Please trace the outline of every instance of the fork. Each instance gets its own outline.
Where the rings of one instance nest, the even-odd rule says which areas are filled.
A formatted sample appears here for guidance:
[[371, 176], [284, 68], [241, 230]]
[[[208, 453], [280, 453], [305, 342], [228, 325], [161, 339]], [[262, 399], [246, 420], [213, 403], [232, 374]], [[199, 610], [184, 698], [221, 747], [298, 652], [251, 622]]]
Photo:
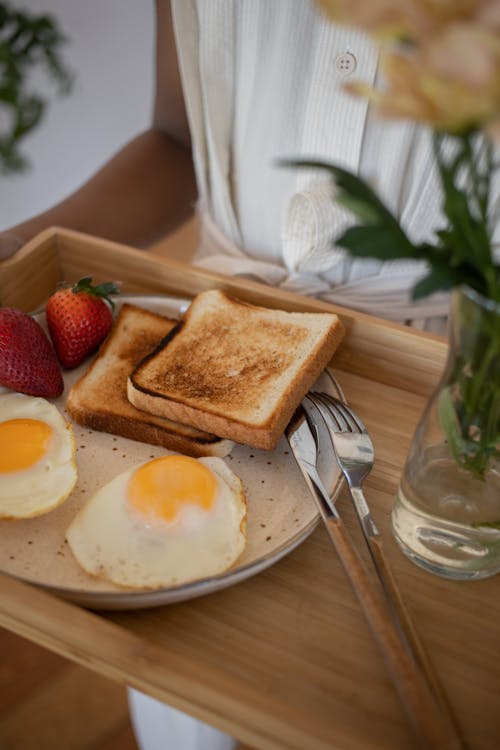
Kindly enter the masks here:
[[441, 709], [449, 718], [456, 730], [457, 734], [461, 733], [446, 696], [414, 625], [384, 551], [382, 538], [374, 521], [362, 490], [362, 485], [372, 468], [374, 459], [373, 444], [365, 426], [356, 414], [344, 403], [326, 393], [310, 392], [307, 396], [316, 407], [324, 421], [330, 435], [332, 446], [340, 468], [345, 476], [360, 524], [378, 577], [382, 585], [398, 626], [404, 637], [410, 652], [425, 676]]
[[[425, 748], [435, 750], [463, 750], [463, 746], [448, 715], [441, 710], [422, 671], [409, 650], [386, 597], [369, 572], [322, 481], [315, 467], [321, 442], [318, 419], [315, 414], [317, 408], [311, 398], [306, 396], [291, 425], [289, 441], [304, 476], [317, 502], [318, 509], [350, 583], [378, 645], [408, 718]], [[303, 418], [307, 421], [308, 430], [304, 428]]]

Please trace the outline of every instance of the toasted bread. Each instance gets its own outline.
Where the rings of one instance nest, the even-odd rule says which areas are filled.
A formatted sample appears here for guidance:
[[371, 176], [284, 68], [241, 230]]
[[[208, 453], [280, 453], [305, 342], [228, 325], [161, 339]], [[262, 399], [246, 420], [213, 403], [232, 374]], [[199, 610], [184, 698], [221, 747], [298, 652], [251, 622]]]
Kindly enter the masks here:
[[254, 306], [232, 298], [218, 289], [200, 293], [192, 303], [180, 324], [167, 335], [155, 350], [138, 365], [128, 379], [128, 399], [141, 410], [192, 425], [235, 441], [259, 448], [273, 450], [301, 399], [328, 363], [344, 334], [343, 324], [335, 314], [288, 312]]
[[67, 407], [70, 416], [77, 422], [94, 430], [107, 432], [140, 441], [160, 446], [196, 457], [203, 456], [225, 456], [230, 452], [233, 443], [189, 426], [182, 425], [168, 419], [147, 414], [135, 408], [127, 399], [127, 378], [134, 368], [175, 326], [178, 322], [129, 304], [124, 304], [110, 333], [87, 372], [73, 385], [68, 394]]

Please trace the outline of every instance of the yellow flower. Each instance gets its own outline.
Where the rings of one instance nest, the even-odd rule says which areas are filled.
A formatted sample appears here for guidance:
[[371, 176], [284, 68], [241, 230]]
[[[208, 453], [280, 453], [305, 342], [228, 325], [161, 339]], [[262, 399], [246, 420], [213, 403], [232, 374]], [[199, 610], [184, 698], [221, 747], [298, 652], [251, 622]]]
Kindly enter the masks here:
[[500, 32], [500, 3], [496, 0], [483, 0], [478, 2], [476, 11], [474, 15], [474, 20], [492, 31]]
[[500, 38], [483, 27], [464, 23], [454, 23], [445, 28], [439, 36], [435, 36], [418, 46], [382, 52], [381, 66], [385, 81], [384, 91], [375, 91], [360, 84], [352, 84], [349, 89], [370, 98], [378, 104], [380, 113], [388, 116], [409, 118], [426, 123], [438, 130], [454, 133], [464, 132], [469, 129], [487, 125], [498, 117], [500, 112]]
[[489, 122], [485, 129], [487, 134], [491, 140], [500, 145], [500, 114], [496, 118]]
[[439, 36], [435, 36], [429, 43], [421, 45], [420, 59], [425, 68], [434, 72], [437, 76], [458, 82], [478, 88], [480, 93], [486, 91], [494, 91], [500, 83], [500, 36], [489, 31], [484, 27], [477, 25], [460, 22], [449, 25]]
[[318, 0], [319, 7], [330, 19], [339, 23], [358, 27], [371, 34], [387, 38], [406, 36], [411, 25], [410, 19], [413, 15], [414, 0], [408, 0], [406, 4], [399, 3], [395, 0], [372, 0], [368, 2], [361, 0]]
[[317, 0], [318, 7], [331, 19], [340, 23], [356, 26], [375, 36], [385, 39], [392, 38], [401, 38], [416, 40], [428, 38], [450, 23], [462, 21], [467, 21], [483, 25], [491, 30], [500, 28], [500, 9], [498, 0]]

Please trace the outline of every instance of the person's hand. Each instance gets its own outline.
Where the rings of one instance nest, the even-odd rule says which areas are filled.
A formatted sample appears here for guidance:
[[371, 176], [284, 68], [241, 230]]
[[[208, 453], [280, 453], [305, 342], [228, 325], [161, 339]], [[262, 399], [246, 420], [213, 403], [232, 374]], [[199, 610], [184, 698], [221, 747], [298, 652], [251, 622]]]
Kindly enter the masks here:
[[20, 249], [24, 243], [20, 238], [13, 234], [7, 231], [8, 232], [0, 232], [0, 261], [4, 260], [10, 257], [16, 253]]

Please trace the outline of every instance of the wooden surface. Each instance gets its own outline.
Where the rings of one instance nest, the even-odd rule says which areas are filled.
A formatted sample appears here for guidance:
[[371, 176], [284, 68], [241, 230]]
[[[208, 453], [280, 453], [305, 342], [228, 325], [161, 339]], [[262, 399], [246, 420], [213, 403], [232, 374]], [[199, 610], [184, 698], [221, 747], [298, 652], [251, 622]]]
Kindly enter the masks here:
[[[5, 750], [139, 750], [130, 718], [125, 687], [50, 651], [7, 630], [0, 628], [0, 749]], [[249, 747], [238, 743], [237, 750], [253, 750]]]
[[[121, 683], [130, 684], [216, 725], [256, 748], [274, 748], [363, 750], [417, 748], [416, 741], [404, 716], [377, 649], [338, 559], [333, 553], [325, 530], [321, 526], [301, 547], [267, 571], [231, 589], [180, 604], [143, 611], [91, 613], [3, 575], [0, 579], [0, 624], [13, 631]], [[364, 489], [408, 606], [472, 750], [500, 748], [499, 698], [500, 692], [498, 578], [468, 583], [446, 581], [420, 570], [400, 554], [390, 532], [389, 517], [395, 491], [416, 422], [443, 365], [446, 347], [440, 339], [344, 310], [339, 310], [349, 332], [334, 362], [334, 370], [348, 398], [372, 434], [376, 453], [375, 465]], [[0, 301], [29, 309], [41, 303], [56, 280], [91, 273], [97, 278], [122, 278], [128, 291], [177, 291], [184, 296], [212, 286], [221, 286], [245, 299], [285, 309], [337, 309], [325, 304], [253, 284], [189, 269], [178, 262], [162, 259], [74, 233], [53, 230], [26, 247], [17, 260], [0, 263]], [[362, 555], [366, 554], [346, 491], [337, 502], [340, 512]]]
[[0, 747], [4, 750], [138, 750], [129, 716], [126, 692], [124, 687], [49, 651], [0, 627]]

